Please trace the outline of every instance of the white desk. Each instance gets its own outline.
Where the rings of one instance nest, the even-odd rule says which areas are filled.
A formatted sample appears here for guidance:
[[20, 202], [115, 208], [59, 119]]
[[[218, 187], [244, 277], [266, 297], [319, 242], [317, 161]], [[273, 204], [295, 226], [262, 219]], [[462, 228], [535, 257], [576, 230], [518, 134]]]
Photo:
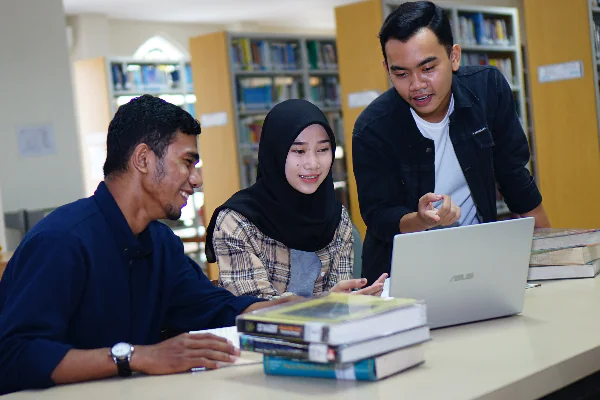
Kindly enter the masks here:
[[554, 391], [600, 369], [600, 278], [543, 283], [541, 287], [527, 290], [523, 315], [432, 331], [433, 340], [427, 344], [426, 362], [421, 366], [379, 382], [347, 382], [319, 379], [265, 376], [260, 365], [233, 367], [220, 370], [160, 377], [141, 376], [129, 379], [115, 379], [58, 387], [43, 391], [30, 391], [8, 395], [5, 400], [18, 399], [86, 399], [207, 399], [219, 398], [236, 399], [282, 399], [291, 400], [303, 398], [336, 399], [395, 399], [533, 399]]

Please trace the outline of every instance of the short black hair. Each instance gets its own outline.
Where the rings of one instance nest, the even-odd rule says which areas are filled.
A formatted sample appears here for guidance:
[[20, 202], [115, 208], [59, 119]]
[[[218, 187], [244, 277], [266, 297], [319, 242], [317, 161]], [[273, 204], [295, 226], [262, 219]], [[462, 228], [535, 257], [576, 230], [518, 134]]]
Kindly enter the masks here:
[[119, 107], [108, 128], [107, 143], [107, 157], [103, 168], [105, 177], [116, 175], [126, 172], [129, 160], [136, 146], [144, 142], [156, 154], [159, 159], [163, 158], [169, 145], [174, 141], [176, 134], [180, 132], [189, 135], [199, 135], [201, 131], [199, 122], [183, 109], [162, 99], [151, 95], [145, 94], [130, 101]]
[[418, 32], [424, 28], [428, 28], [437, 36], [439, 43], [447, 49], [448, 55], [450, 55], [454, 41], [450, 22], [444, 10], [439, 6], [430, 1], [416, 1], [403, 3], [387, 16], [379, 32], [379, 37], [384, 58], [387, 61], [385, 50], [385, 46], [388, 41], [392, 39], [398, 40], [404, 43], [414, 36]]

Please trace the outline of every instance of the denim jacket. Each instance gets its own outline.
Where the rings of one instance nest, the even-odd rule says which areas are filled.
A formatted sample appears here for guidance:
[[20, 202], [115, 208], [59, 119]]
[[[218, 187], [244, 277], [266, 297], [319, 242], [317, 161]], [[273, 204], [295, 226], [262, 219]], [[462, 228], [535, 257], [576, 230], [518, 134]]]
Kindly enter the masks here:
[[[418, 199], [428, 192], [435, 192], [435, 143], [421, 134], [412, 116], [409, 106], [392, 87], [376, 99], [363, 111], [355, 123], [352, 142], [353, 165], [361, 213], [367, 229], [363, 250], [363, 276], [372, 282], [383, 272], [390, 272], [393, 237], [400, 233], [399, 221], [405, 214], [417, 211]], [[481, 222], [491, 222], [497, 219], [496, 186], [500, 190], [510, 211], [520, 214], [527, 213], [541, 204], [542, 198], [536, 184], [526, 166], [530, 157], [528, 142], [516, 112], [515, 98], [509, 84], [497, 68], [489, 66], [461, 67], [453, 76], [452, 91], [454, 98], [454, 112], [450, 115], [449, 134], [458, 160], [467, 182]]]

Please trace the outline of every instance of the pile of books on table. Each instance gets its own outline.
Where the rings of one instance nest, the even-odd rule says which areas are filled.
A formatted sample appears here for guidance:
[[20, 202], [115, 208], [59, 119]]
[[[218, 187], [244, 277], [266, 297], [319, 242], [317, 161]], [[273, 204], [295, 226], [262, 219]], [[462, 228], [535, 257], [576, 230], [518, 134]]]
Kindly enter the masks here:
[[555, 229], [536, 229], [534, 233], [528, 278], [530, 280], [568, 279], [573, 278], [594, 278], [600, 271], [600, 229]]
[[431, 338], [427, 323], [425, 303], [413, 299], [383, 298], [373, 296], [332, 293], [326, 296], [259, 310], [238, 316], [236, 322], [241, 349], [264, 354], [263, 363], [265, 373], [271, 375], [301, 376], [353, 380], [378, 380], [420, 364], [425, 360], [425, 343]]

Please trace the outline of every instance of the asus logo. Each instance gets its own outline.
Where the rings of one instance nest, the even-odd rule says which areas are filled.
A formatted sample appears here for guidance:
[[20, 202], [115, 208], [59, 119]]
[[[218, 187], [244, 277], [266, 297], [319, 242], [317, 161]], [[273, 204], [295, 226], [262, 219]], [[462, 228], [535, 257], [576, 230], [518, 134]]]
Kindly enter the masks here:
[[450, 283], [455, 282], [457, 282], [465, 280], [469, 280], [474, 278], [474, 274], [472, 271], [471, 273], [463, 274], [458, 274], [451, 277], [450, 282]]

